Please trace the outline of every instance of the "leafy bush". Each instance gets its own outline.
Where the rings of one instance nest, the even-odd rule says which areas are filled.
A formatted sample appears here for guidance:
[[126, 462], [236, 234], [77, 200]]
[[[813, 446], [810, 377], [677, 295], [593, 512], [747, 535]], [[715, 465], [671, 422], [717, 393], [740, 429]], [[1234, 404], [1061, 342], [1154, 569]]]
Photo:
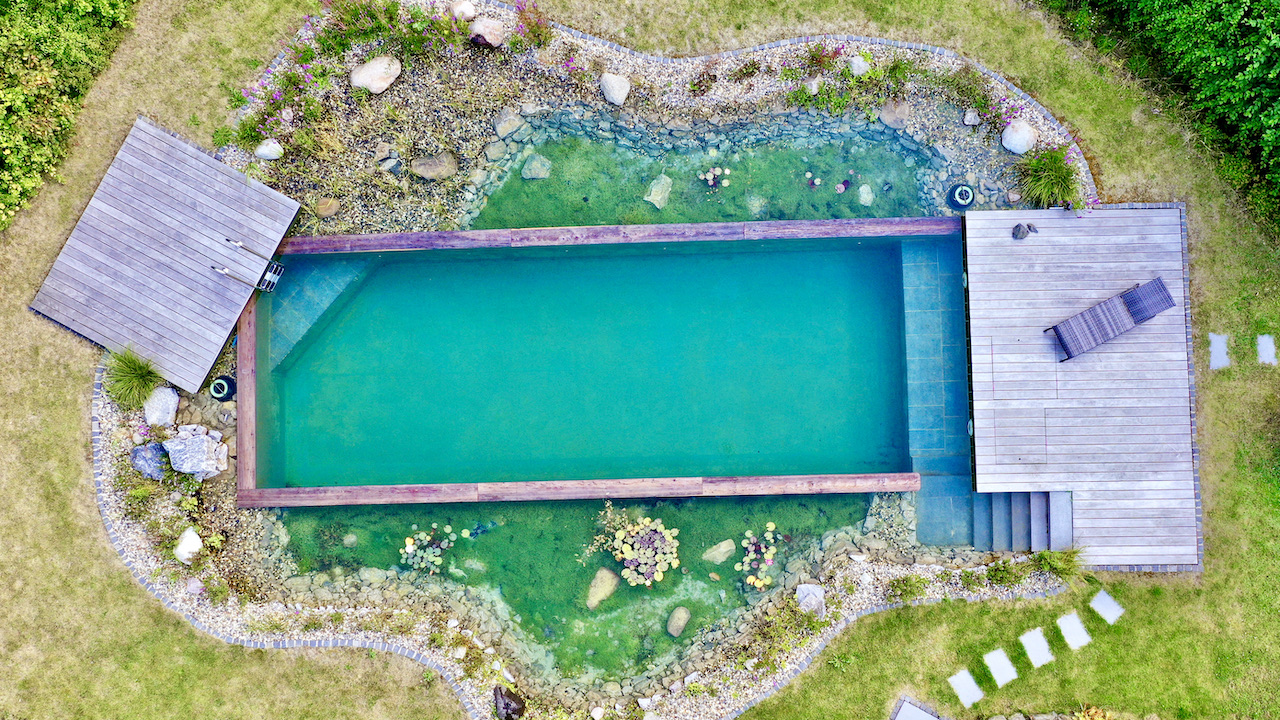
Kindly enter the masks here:
[[518, 23], [516, 29], [516, 35], [528, 45], [535, 48], [542, 48], [549, 44], [554, 36], [548, 19], [545, 14], [538, 6], [536, 0], [517, 0], [516, 7]]
[[828, 49], [820, 43], [812, 43], [806, 50], [804, 61], [805, 67], [809, 73], [827, 72], [835, 69], [837, 59], [843, 54], [843, 45], [833, 49]]
[[758, 74], [761, 70], [761, 65], [759, 61], [754, 59], [745, 63], [730, 73], [728, 77], [732, 82], [742, 82]]
[[330, 14], [329, 21], [315, 37], [316, 46], [326, 55], [339, 56], [355, 44], [383, 40], [404, 53], [416, 55], [447, 47], [459, 49], [468, 41], [466, 27], [450, 17], [431, 16], [419, 8], [402, 5], [394, 0], [324, 0]]
[[16, 213], [40, 188], [46, 175], [54, 172], [66, 153], [81, 103], [97, 74], [104, 69], [130, 22], [132, 0], [8, 0], [0, 3], [0, 230], [7, 228]]
[[778, 605], [776, 614], [763, 620], [757, 631], [758, 643], [751, 647], [759, 659], [760, 666], [767, 670], [776, 670], [778, 659], [793, 650], [814, 634], [820, 632], [831, 625], [836, 616], [834, 612], [829, 610], [825, 618], [820, 618], [815, 614], [801, 610], [793, 594], [786, 594]]
[[1062, 205], [1072, 208], [1083, 202], [1083, 192], [1075, 164], [1077, 159], [1074, 152], [1066, 145], [1030, 152], [1022, 158], [1014, 168], [1018, 188], [1027, 202], [1042, 207]]
[[1000, 560], [990, 565], [987, 569], [986, 578], [992, 585], [1007, 586], [1015, 585], [1023, 581], [1031, 571], [1032, 567], [1030, 563], [1016, 563], [1006, 560]]
[[973, 66], [967, 64], [951, 73], [938, 77], [938, 84], [951, 99], [962, 108], [975, 108], [985, 118], [992, 114], [994, 103], [989, 79]]
[[929, 584], [929, 580], [921, 576], [915, 575], [907, 575], [890, 580], [888, 584], [888, 598], [896, 602], [909, 602], [923, 596]]
[[1075, 548], [1062, 551], [1054, 551], [1048, 550], [1037, 552], [1032, 559], [1035, 569], [1052, 574], [1062, 580], [1068, 580], [1078, 575], [1081, 570], [1080, 550]]
[[108, 395], [124, 410], [139, 410], [150, 394], [163, 380], [150, 361], [138, 355], [130, 347], [120, 352], [113, 352], [108, 357], [104, 379], [104, 386]]
[[689, 91], [692, 96], [699, 97], [708, 93], [717, 80], [717, 76], [708, 68], [701, 71], [690, 83]]
[[966, 569], [960, 572], [959, 580], [962, 587], [966, 590], [973, 592], [981, 589], [985, 587], [985, 581], [982, 575], [971, 570]]

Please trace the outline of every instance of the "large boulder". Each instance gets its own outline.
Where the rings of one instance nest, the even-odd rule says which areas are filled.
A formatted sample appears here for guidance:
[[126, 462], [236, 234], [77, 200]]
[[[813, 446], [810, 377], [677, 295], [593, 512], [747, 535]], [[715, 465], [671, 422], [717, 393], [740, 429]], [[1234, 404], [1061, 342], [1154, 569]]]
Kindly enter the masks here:
[[906, 102], [899, 100], [890, 100], [879, 110], [879, 117], [880, 121], [890, 128], [899, 129], [904, 128], [911, 113], [911, 107]]
[[631, 87], [631, 83], [627, 77], [612, 73], [603, 73], [599, 80], [601, 90], [606, 100], [614, 105], [621, 106], [625, 103]]
[[133, 448], [130, 454], [130, 460], [132, 467], [148, 479], [159, 481], [163, 480], [165, 472], [164, 463], [165, 451], [159, 443], [152, 442]]
[[800, 610], [814, 614], [820, 619], [824, 617], [826, 612], [825, 599], [825, 592], [822, 586], [813, 584], [801, 584], [796, 587], [795, 596]]
[[713, 563], [718, 565], [726, 561], [735, 554], [737, 546], [733, 539], [727, 539], [709, 548], [702, 554], [702, 560]]
[[174, 550], [174, 554], [177, 559], [184, 564], [189, 565], [195, 557], [203, 548], [203, 543], [194, 527], [187, 527], [180, 536]]
[[506, 140], [527, 123], [517, 110], [510, 108], [505, 108], [496, 116], [493, 123], [495, 132], [499, 138]]
[[469, 25], [469, 33], [471, 40], [474, 44], [496, 48], [503, 46], [507, 39], [507, 33], [502, 23], [494, 18], [477, 18]]
[[602, 602], [613, 594], [619, 585], [619, 576], [612, 571], [602, 567], [598, 570], [589, 587], [586, 604], [588, 609], [595, 610]]
[[875, 200], [875, 196], [871, 188], [868, 184], [864, 184], [859, 187], [859, 203], [864, 206], [871, 206]]
[[279, 141], [270, 137], [258, 144], [254, 150], [254, 154], [257, 158], [265, 160], [275, 160], [281, 158], [284, 153], [283, 147]]
[[1012, 121], [1004, 130], [1001, 137], [1002, 146], [1009, 151], [1020, 155], [1026, 153], [1034, 147], [1038, 139], [1038, 133], [1026, 120], [1019, 118]]
[[170, 459], [170, 464], [176, 472], [190, 474], [203, 481], [218, 474], [218, 447], [220, 443], [214, 438], [208, 435], [180, 433], [178, 437], [166, 441], [162, 444]]
[[649, 202], [660, 210], [664, 208], [668, 201], [673, 182], [671, 178], [664, 173], [661, 174], [651, 182], [648, 193], [644, 196], [644, 200]]
[[438, 180], [447, 178], [457, 173], [458, 165], [456, 157], [450, 152], [446, 151], [426, 158], [415, 158], [410, 164], [410, 171], [416, 175], [428, 180]]
[[524, 714], [526, 707], [525, 700], [512, 690], [502, 685], [495, 685], [493, 691], [496, 720], [519, 720]]
[[691, 618], [691, 612], [686, 606], [678, 606], [673, 610], [668, 619], [666, 626], [667, 632], [673, 637], [679, 637], [687, 625]]
[[143, 407], [145, 419], [148, 425], [155, 426], [169, 426], [174, 424], [179, 401], [179, 397], [177, 391], [169, 387], [156, 387], [144, 403]]
[[535, 179], [545, 179], [549, 177], [552, 169], [552, 162], [547, 158], [539, 154], [534, 154], [526, 160], [521, 172], [521, 177], [526, 180]]
[[378, 56], [356, 67], [350, 74], [350, 82], [353, 87], [363, 88], [374, 94], [380, 94], [389, 88], [401, 73], [402, 66], [399, 60], [392, 56]]

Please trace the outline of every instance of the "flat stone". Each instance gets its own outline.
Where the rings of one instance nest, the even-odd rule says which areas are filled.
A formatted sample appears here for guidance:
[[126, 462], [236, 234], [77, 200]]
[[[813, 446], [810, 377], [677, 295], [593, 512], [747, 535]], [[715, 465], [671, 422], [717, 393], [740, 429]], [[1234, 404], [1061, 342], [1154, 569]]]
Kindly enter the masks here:
[[353, 87], [366, 89], [371, 93], [377, 95], [388, 89], [401, 73], [402, 67], [401, 62], [393, 56], [386, 55], [376, 57], [354, 68], [350, 75], [350, 83]]
[[174, 554], [177, 559], [184, 564], [190, 565], [195, 556], [203, 549], [203, 543], [194, 527], [187, 527], [179, 537], [178, 541], [174, 549]]
[[1121, 616], [1126, 611], [1104, 590], [1100, 590], [1089, 603], [1090, 607], [1102, 617], [1106, 621], [1108, 625], [1113, 625]]
[[671, 178], [664, 173], [661, 174], [651, 182], [648, 192], [643, 199], [652, 204], [659, 210], [663, 209], [668, 201], [673, 182]]
[[179, 401], [179, 397], [177, 391], [169, 387], [156, 387], [143, 404], [144, 416], [148, 426], [169, 426], [174, 425]]
[[550, 176], [552, 168], [552, 162], [544, 156], [535, 153], [526, 160], [521, 172], [521, 177], [526, 180], [539, 179], [545, 179]]
[[487, 144], [484, 149], [485, 158], [490, 162], [496, 162], [502, 159], [507, 154], [508, 148], [505, 142], [499, 140]]
[[428, 180], [441, 180], [452, 176], [458, 172], [458, 164], [457, 159], [452, 152], [445, 151], [425, 158], [416, 158], [410, 162], [410, 171], [416, 175]]
[[898, 100], [890, 100], [879, 110], [879, 117], [880, 121], [890, 128], [899, 129], [904, 128], [911, 114], [911, 107], [906, 102]]
[[133, 448], [130, 453], [130, 462], [133, 468], [147, 478], [156, 481], [162, 481], [165, 475], [164, 462], [165, 452], [160, 443], [152, 442]]
[[1003, 147], [1007, 150], [1016, 154], [1023, 154], [1032, 149], [1038, 140], [1038, 133], [1026, 120], [1019, 118], [1014, 120], [1002, 131], [1001, 142]]
[[965, 110], [965, 111], [962, 121], [965, 126], [979, 126], [983, 122], [978, 109], [970, 108]]
[[1029, 227], [1022, 223], [1018, 223], [1012, 228], [1011, 235], [1013, 239], [1018, 240], [1025, 239], [1030, 233]]
[[1019, 639], [1033, 667], [1038, 668], [1050, 662], [1055, 659], [1044, 635], [1042, 628], [1037, 627], [1021, 635]]
[[968, 669], [964, 669], [947, 679], [961, 703], [966, 709], [971, 707], [985, 696]]
[[275, 138], [269, 138], [258, 144], [254, 150], [254, 154], [257, 158], [265, 160], [275, 160], [281, 158], [284, 153], [283, 146]]
[[813, 584], [801, 584], [796, 587], [795, 594], [798, 605], [801, 611], [812, 613], [821, 619], [825, 616], [825, 592], [822, 586]]
[[904, 702], [890, 720], [937, 720], [937, 716], [931, 714], [917, 706], [909, 702]]
[[1267, 334], [1257, 336], [1257, 354], [1259, 363], [1273, 366], [1277, 365], [1276, 346], [1274, 336]]
[[594, 610], [606, 599], [612, 595], [619, 585], [619, 575], [604, 567], [599, 568], [590, 585], [586, 603], [588, 609]]
[[390, 156], [379, 161], [378, 164], [379, 169], [397, 175], [399, 175], [402, 169], [402, 162], [400, 158], [394, 156]]
[[702, 555], [702, 560], [718, 565], [726, 561], [734, 555], [738, 546], [733, 539], [726, 539], [706, 550]]
[[1221, 369], [1229, 366], [1230, 362], [1227, 345], [1229, 336], [1224, 334], [1209, 333], [1210, 347], [1210, 369]]
[[875, 196], [871, 188], [868, 184], [864, 184], [859, 187], [859, 203], [864, 206], [871, 206], [875, 200]]
[[621, 106], [625, 103], [631, 88], [630, 80], [624, 76], [612, 73], [602, 73], [599, 79], [601, 91], [607, 101], [614, 105]]
[[340, 204], [338, 200], [334, 198], [322, 198], [315, 204], [314, 212], [318, 218], [325, 219], [336, 215], [340, 208]]
[[199, 595], [205, 591], [204, 583], [198, 578], [194, 577], [188, 577], [185, 584], [186, 590], [190, 595]]
[[523, 126], [528, 124], [516, 109], [508, 107], [503, 109], [495, 118], [493, 123], [495, 131], [498, 137], [505, 140], [512, 135]]
[[687, 625], [691, 618], [691, 612], [687, 607], [679, 606], [673, 610], [668, 619], [666, 625], [667, 632], [673, 637], [679, 637]]
[[1078, 650], [1091, 642], [1091, 637], [1076, 612], [1072, 612], [1057, 619], [1057, 624], [1068, 647], [1073, 650]]
[[1018, 673], [1012, 664], [1006, 652], [1001, 647], [983, 655], [984, 662], [990, 671], [998, 687], [1002, 687], [1018, 677]]

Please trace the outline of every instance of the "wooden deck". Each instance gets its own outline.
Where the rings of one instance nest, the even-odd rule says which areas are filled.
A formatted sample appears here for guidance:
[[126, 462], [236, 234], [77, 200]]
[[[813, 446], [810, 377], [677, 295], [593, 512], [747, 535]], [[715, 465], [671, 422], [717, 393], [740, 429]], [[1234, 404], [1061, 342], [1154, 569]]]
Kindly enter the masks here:
[[260, 489], [256, 488], [238, 488], [237, 503], [240, 508], [384, 504], [474, 502], [672, 497], [703, 497], [916, 491], [921, 487], [918, 473], [895, 474], [644, 478], [550, 481], [441, 484]]
[[[976, 489], [981, 492], [1070, 490], [1073, 495], [1073, 534], [1088, 564], [1099, 566], [1175, 566], [1187, 570], [1201, 563], [1194, 451], [1194, 427], [1183, 229], [1179, 208], [1167, 209], [1101, 209], [1077, 218], [1075, 213], [1054, 210], [969, 212], [965, 222], [975, 447]], [[1042, 331], [1084, 309], [1158, 275], [1164, 279], [1178, 306], [1078, 358], [1066, 362], [1053, 334]], [[1020, 241], [1011, 238], [1011, 229], [1017, 222], [1034, 223], [1040, 231]]]
[[202, 150], [140, 117], [135, 123], [67, 241], [30, 308], [113, 351], [129, 347], [150, 360], [166, 379], [191, 393], [199, 390], [254, 288], [213, 271], [211, 266], [224, 267], [237, 276], [256, 284], [268, 261], [226, 242], [237, 239], [262, 255], [272, 255], [300, 205], [211, 157]]
[[551, 246], [564, 245], [789, 239], [925, 236], [955, 235], [960, 232], [961, 222], [959, 217], [918, 217], [789, 221], [755, 221], [751, 222], [535, 228], [294, 237], [286, 240], [280, 248], [280, 254], [307, 254], [353, 252]]

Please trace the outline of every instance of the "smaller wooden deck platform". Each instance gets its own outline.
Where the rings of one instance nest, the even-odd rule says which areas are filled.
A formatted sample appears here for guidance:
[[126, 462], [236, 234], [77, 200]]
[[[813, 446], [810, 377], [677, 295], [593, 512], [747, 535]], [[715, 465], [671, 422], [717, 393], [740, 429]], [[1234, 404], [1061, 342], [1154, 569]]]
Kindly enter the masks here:
[[[140, 117], [135, 123], [80, 218], [30, 307], [109, 350], [131, 348], [152, 362], [163, 377], [191, 393], [199, 390], [263, 272], [271, 256], [294, 218], [299, 204], [220, 162], [193, 145]], [[227, 269], [245, 283], [214, 271], [214, 266]], [[243, 242], [253, 253], [230, 244], [227, 239]]]

